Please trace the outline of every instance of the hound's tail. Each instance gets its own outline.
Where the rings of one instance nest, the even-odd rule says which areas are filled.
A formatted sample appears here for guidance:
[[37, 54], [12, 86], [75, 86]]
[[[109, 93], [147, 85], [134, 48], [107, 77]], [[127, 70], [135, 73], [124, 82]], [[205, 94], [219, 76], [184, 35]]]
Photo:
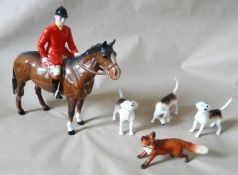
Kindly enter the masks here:
[[230, 98], [226, 103], [226, 104], [221, 107], [220, 110], [223, 110], [228, 107], [228, 105], [232, 102], [232, 98]]
[[175, 80], [176, 84], [174, 89], [173, 91], [174, 95], [177, 91], [178, 87], [179, 84], [177, 79], [175, 77]]
[[124, 98], [121, 88], [119, 88], [119, 98]]
[[188, 150], [189, 151], [199, 154], [207, 154], [208, 152], [208, 148], [206, 146], [200, 145], [185, 141], [183, 141], [183, 144], [182, 142], [184, 148]]
[[14, 95], [17, 87], [17, 83], [16, 76], [14, 70], [13, 70], [12, 83], [13, 93]]

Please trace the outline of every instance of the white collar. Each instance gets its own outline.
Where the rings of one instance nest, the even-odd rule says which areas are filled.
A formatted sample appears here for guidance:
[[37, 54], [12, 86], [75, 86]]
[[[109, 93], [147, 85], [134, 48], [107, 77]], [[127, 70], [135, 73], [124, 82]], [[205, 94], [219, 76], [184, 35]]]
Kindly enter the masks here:
[[144, 151], [148, 154], [150, 154], [152, 150], [152, 148], [148, 147], [143, 147]]

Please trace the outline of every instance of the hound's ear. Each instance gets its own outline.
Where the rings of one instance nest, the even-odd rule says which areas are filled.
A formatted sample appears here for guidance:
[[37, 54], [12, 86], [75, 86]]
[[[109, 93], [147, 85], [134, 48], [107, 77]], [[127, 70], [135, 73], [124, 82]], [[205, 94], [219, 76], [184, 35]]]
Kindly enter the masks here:
[[150, 133], [149, 135], [153, 140], [156, 136], [156, 135], [154, 131]]
[[103, 47], [106, 47], [107, 45], [107, 41], [104, 41], [103, 43]]
[[125, 102], [127, 101], [125, 101], [121, 103], [120, 106], [122, 108], [126, 108], [127, 103]]
[[110, 43], [108, 44], [112, 47], [114, 45], [115, 41], [115, 39]]
[[197, 102], [195, 106], [196, 106], [197, 109], [199, 109], [200, 103], [201, 102]]

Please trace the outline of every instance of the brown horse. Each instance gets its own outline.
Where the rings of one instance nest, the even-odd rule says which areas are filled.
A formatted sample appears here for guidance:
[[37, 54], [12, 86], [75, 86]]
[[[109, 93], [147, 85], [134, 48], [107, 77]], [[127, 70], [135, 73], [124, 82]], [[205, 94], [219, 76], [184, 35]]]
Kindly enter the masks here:
[[[114, 41], [108, 44], [106, 42], [97, 44], [93, 46], [83, 54], [79, 56], [69, 59], [65, 59], [62, 71], [61, 80], [60, 93], [66, 96], [68, 107], [68, 115], [67, 130], [69, 135], [74, 135], [75, 133], [72, 124], [76, 106], [77, 106], [76, 115], [76, 120], [79, 125], [83, 125], [84, 121], [80, 119], [81, 109], [83, 105], [85, 97], [92, 91], [94, 80], [95, 75], [109, 75], [111, 79], [116, 80], [120, 77], [120, 70], [117, 64], [115, 59], [116, 53], [113, 48]], [[24, 88], [26, 81], [31, 80], [35, 83], [35, 91], [37, 95], [42, 108], [46, 111], [50, 109], [43, 99], [41, 92], [41, 88], [49, 92], [52, 92], [52, 85], [50, 75], [50, 69], [41, 65], [41, 61], [39, 53], [35, 51], [31, 51], [29, 52], [25, 52], [20, 54], [15, 60], [13, 68], [13, 76], [12, 80], [13, 88], [13, 92], [16, 93], [16, 104], [17, 110], [20, 115], [26, 114], [21, 105], [21, 99], [24, 93]]]

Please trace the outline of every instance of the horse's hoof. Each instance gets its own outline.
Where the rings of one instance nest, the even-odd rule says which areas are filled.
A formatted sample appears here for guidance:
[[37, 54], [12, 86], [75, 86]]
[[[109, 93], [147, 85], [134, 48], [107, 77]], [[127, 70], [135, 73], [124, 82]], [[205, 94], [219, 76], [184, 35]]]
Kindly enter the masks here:
[[68, 134], [71, 135], [75, 135], [76, 133], [73, 129], [72, 131], [68, 131]]
[[195, 134], [195, 137], [198, 138], [201, 136], [199, 134]]
[[21, 111], [17, 113], [20, 115], [25, 115], [26, 114], [24, 110]]
[[45, 111], [47, 111], [51, 109], [49, 108], [51, 107], [47, 106], [42, 109]]
[[81, 121], [76, 123], [79, 125], [84, 125], [86, 123], [83, 121]]

